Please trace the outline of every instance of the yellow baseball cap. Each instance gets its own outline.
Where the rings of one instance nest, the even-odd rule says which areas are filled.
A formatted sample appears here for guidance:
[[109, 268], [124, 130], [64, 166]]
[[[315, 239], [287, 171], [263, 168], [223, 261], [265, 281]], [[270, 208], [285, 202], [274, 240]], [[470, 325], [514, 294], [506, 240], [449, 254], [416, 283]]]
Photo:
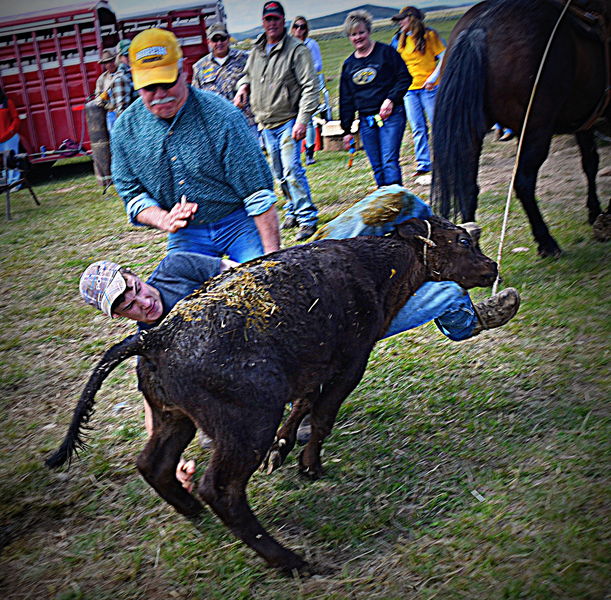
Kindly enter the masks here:
[[178, 76], [178, 63], [183, 55], [179, 42], [173, 33], [164, 29], [152, 28], [143, 31], [134, 37], [129, 48], [129, 58], [131, 67], [134, 89], [137, 90], [147, 85], [174, 82]]

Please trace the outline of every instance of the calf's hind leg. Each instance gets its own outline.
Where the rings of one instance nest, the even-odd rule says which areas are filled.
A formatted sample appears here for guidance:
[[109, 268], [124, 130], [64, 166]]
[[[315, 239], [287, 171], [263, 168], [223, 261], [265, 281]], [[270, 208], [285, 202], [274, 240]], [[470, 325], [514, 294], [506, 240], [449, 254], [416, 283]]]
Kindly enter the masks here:
[[284, 569], [290, 571], [303, 568], [306, 564], [302, 558], [279, 543], [262, 527], [249, 506], [246, 495], [246, 488], [249, 478], [259, 465], [273, 441], [276, 430], [282, 416], [282, 405], [267, 411], [262, 420], [261, 410], [262, 402], [257, 409], [250, 410], [248, 407], [225, 404], [223, 414], [224, 423], [220, 424], [216, 423], [214, 427], [215, 448], [204, 476], [198, 488], [198, 492], [222, 521], [239, 538], [265, 559], [270, 566]]
[[196, 430], [191, 420], [180, 413], [161, 411], [151, 404], [153, 420], [153, 432], [147, 444], [137, 460], [137, 467], [144, 478], [157, 492], [160, 496], [170, 504], [180, 513], [186, 516], [194, 516], [202, 510], [202, 504], [192, 495], [184, 489], [176, 478], [176, 468], [184, 450], [193, 438]]

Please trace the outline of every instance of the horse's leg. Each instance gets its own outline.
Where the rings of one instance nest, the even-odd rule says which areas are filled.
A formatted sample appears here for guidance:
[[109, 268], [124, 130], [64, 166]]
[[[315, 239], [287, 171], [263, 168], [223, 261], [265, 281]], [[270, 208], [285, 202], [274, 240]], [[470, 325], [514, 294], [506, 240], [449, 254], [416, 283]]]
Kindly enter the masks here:
[[514, 187], [517, 195], [521, 202], [529, 220], [533, 235], [538, 245], [538, 254], [543, 257], [558, 257], [561, 253], [561, 249], [549, 232], [538, 207], [535, 197], [535, 191], [538, 172], [548, 155], [552, 137], [552, 132], [534, 128], [530, 128], [525, 136], [516, 175]]
[[588, 221], [591, 225], [601, 212], [601, 208], [596, 190], [596, 179], [599, 163], [599, 158], [592, 130], [577, 132], [575, 135], [582, 157], [582, 167], [586, 175], [588, 183], [588, 196], [587, 200], [588, 216]]

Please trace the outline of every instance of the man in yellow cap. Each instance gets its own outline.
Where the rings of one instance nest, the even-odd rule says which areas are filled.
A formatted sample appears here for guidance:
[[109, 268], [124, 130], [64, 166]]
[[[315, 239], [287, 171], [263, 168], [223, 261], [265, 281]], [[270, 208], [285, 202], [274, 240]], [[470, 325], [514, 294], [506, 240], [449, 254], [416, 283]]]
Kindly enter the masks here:
[[134, 88], [140, 93], [140, 100], [133, 103], [116, 123], [111, 140], [113, 181], [125, 205], [130, 221], [136, 225], [148, 225], [168, 232], [168, 251], [186, 251], [215, 256], [228, 255], [231, 260], [241, 262], [278, 249], [280, 240], [272, 175], [257, 142], [240, 112], [226, 100], [214, 94], [195, 89], [187, 84], [180, 45], [173, 33], [162, 29], [149, 29], [138, 34], [132, 41], [129, 52]]

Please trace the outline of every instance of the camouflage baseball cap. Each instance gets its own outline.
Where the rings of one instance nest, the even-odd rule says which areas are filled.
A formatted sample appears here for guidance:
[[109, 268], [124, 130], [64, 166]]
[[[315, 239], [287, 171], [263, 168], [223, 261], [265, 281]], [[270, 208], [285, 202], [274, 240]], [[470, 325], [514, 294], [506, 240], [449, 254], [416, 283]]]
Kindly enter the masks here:
[[127, 286], [126, 282], [123, 276], [120, 272], [121, 266], [116, 263], [109, 261], [99, 261], [92, 264], [85, 270], [80, 279], [80, 293], [85, 302], [95, 307], [103, 312], [108, 316], [112, 316], [112, 305], [116, 300], [125, 290]]

